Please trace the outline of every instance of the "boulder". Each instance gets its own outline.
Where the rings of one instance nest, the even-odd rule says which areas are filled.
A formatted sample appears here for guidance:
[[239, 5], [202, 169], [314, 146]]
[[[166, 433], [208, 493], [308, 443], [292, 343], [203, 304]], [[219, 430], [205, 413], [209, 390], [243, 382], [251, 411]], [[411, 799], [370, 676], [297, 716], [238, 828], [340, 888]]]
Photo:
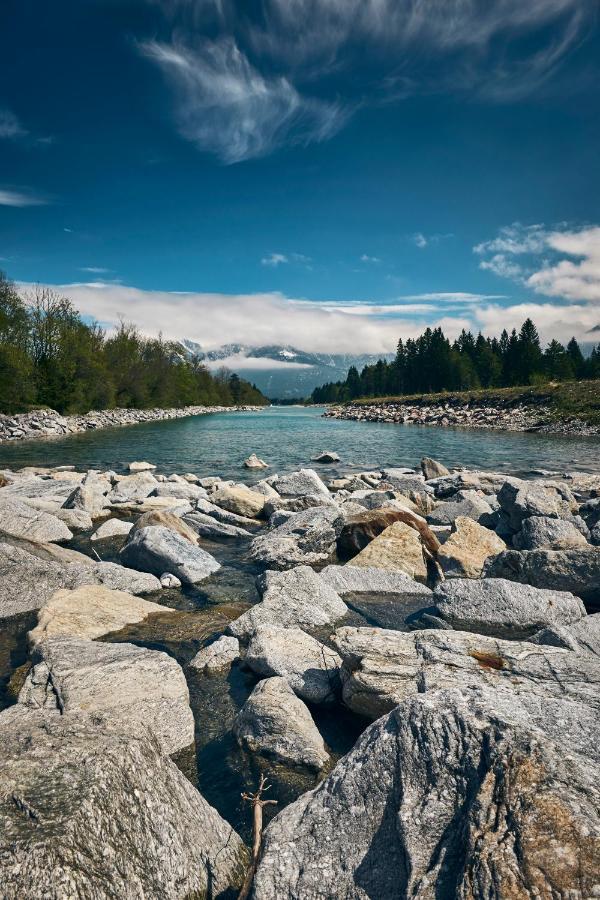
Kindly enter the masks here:
[[280, 676], [286, 679], [290, 686], [298, 696], [307, 701], [317, 704], [334, 702], [340, 686], [339, 677], [340, 658], [338, 654], [317, 640], [298, 628], [273, 625], [262, 625], [257, 627], [249, 643], [244, 658], [244, 663], [257, 674], [263, 676]]
[[112, 518], [102, 523], [91, 536], [90, 540], [94, 542], [99, 540], [103, 540], [116, 537], [128, 535], [134, 524], [117, 518]]
[[435, 613], [456, 630], [474, 632], [499, 638], [527, 639], [544, 627], [571, 625], [582, 620], [585, 629], [586, 613], [582, 601], [572, 594], [553, 590], [543, 590], [498, 578], [472, 580], [456, 578], [443, 583], [437, 588], [434, 595]]
[[210, 538], [248, 538], [252, 536], [250, 532], [243, 528], [233, 525], [218, 521], [209, 515], [196, 511], [183, 516], [183, 520], [194, 532], [203, 537]]
[[583, 534], [572, 522], [567, 520], [542, 516], [533, 516], [523, 520], [520, 531], [515, 534], [512, 540], [514, 548], [519, 550], [550, 549], [557, 550], [580, 546], [587, 546], [587, 542]]
[[392, 468], [383, 470], [382, 477], [383, 484], [391, 486], [396, 491], [408, 497], [413, 494], [417, 495], [425, 493], [432, 490], [425, 483], [424, 475], [416, 474], [413, 470], [409, 475], [405, 469]]
[[438, 561], [446, 577], [471, 578], [480, 578], [486, 559], [507, 549], [504, 541], [494, 532], [480, 525], [471, 518], [460, 516], [454, 522], [452, 535], [440, 546], [437, 556]]
[[145, 726], [157, 738], [164, 754], [171, 754], [188, 747], [194, 743], [194, 720], [189, 704], [189, 694], [186, 681], [179, 664], [168, 654], [123, 643], [103, 643], [57, 634], [37, 644], [33, 656], [34, 665], [19, 695], [18, 702], [28, 707], [47, 710], [63, 716], [81, 713], [101, 717], [118, 725], [123, 732]]
[[459, 491], [451, 501], [438, 502], [433, 510], [427, 516], [427, 521], [432, 525], [452, 525], [458, 516], [468, 517], [483, 525], [492, 525], [494, 512], [493, 508], [486, 499], [474, 491]]
[[408, 633], [383, 629], [343, 627], [334, 632], [333, 642], [343, 661], [341, 673], [344, 703], [355, 712], [374, 719], [388, 712], [401, 701], [414, 694], [449, 688], [462, 690], [487, 686], [494, 689], [500, 700], [520, 696], [571, 699], [600, 711], [600, 664], [589, 654], [577, 654], [560, 648], [537, 645], [523, 641], [507, 641], [465, 632], [429, 630]]
[[134, 525], [133, 532], [140, 530], [147, 527], [164, 527], [174, 532], [182, 537], [194, 546], [198, 543], [197, 533], [188, 525], [183, 521], [182, 517], [166, 510], [154, 510], [142, 514], [136, 521]]
[[425, 480], [428, 480], [445, 476], [450, 475], [449, 470], [441, 463], [429, 457], [423, 457], [420, 464]]
[[135, 735], [89, 717], [46, 715], [16, 705], [0, 714], [0, 815], [3, 825], [0, 835], [0, 876], [4, 900], [47, 900], [51, 898], [118, 898], [149, 897], [177, 900], [183, 896], [214, 898], [242, 882], [247, 855], [241, 839], [207, 802], [171, 760], [160, 752], [157, 742], [145, 731]]
[[308, 566], [299, 566], [284, 572], [267, 571], [259, 582], [259, 586], [263, 591], [262, 602], [254, 606], [237, 619], [229, 624], [228, 629], [233, 635], [243, 640], [248, 640], [260, 625], [280, 625], [284, 627], [312, 628], [331, 624], [342, 618], [348, 611], [347, 606], [331, 586]]
[[119, 630], [127, 625], [142, 621], [153, 613], [170, 613], [177, 614], [177, 611], [148, 601], [122, 591], [113, 590], [97, 585], [86, 585], [73, 590], [65, 589], [59, 590], [50, 597], [39, 610], [37, 626], [28, 634], [30, 643], [34, 645], [56, 635], [68, 635], [79, 638], [94, 639]]
[[582, 598], [591, 608], [600, 608], [600, 547], [589, 546], [564, 550], [548, 550], [544, 549], [527, 551], [508, 550], [489, 560], [484, 569], [484, 577], [505, 578], [538, 587], [571, 592]]
[[62, 520], [50, 513], [37, 510], [25, 502], [14, 498], [4, 498], [0, 493], [0, 521], [2, 530], [7, 534], [39, 543], [70, 540], [74, 535]]
[[160, 484], [150, 472], [143, 471], [131, 475], [120, 478], [118, 482], [108, 497], [110, 503], [130, 502], [138, 500], [142, 500], [150, 496]]
[[564, 485], [549, 483], [542, 484], [535, 482], [521, 482], [516, 479], [511, 479], [506, 481], [498, 493], [498, 500], [502, 509], [507, 515], [510, 526], [516, 531], [520, 529], [522, 521], [531, 516], [539, 516], [555, 518], [568, 518], [577, 512], [578, 505], [569, 488]]
[[65, 523], [70, 530], [75, 531], [86, 531], [92, 529], [93, 523], [91, 516], [83, 510], [79, 509], [67, 509], [62, 507], [61, 502], [51, 502], [45, 499], [27, 498], [24, 502], [35, 509], [51, 514]]
[[337, 542], [338, 555], [343, 559], [351, 559], [361, 552], [376, 537], [395, 522], [403, 522], [417, 531], [424, 544], [432, 555], [436, 555], [440, 546], [439, 542], [422, 517], [405, 509], [398, 510], [385, 508], [366, 510], [360, 514], [351, 516], [344, 525]]
[[86, 513], [93, 519], [102, 517], [106, 506], [109, 501], [107, 496], [112, 486], [108, 477], [95, 472], [89, 471], [80, 483], [69, 495], [64, 502], [64, 508], [81, 510]]
[[128, 469], [132, 473], [147, 471], [151, 471], [156, 469], [156, 465], [150, 463], [145, 461], [134, 461], [129, 463]]
[[264, 508], [264, 514], [265, 518], [270, 518], [275, 511], [298, 512], [317, 507], [327, 506], [327, 505], [338, 508], [338, 504], [331, 495], [327, 496], [314, 494], [308, 494], [297, 497], [283, 498], [278, 496], [274, 497], [267, 497]]
[[345, 595], [377, 594], [383, 597], [402, 599], [409, 595], [420, 595], [431, 597], [432, 591], [428, 587], [412, 578], [403, 571], [383, 569], [372, 567], [362, 567], [330, 565], [321, 570], [319, 577], [337, 592], [342, 599]]
[[319, 771], [328, 761], [329, 757], [323, 740], [306, 706], [292, 691], [286, 679], [279, 677], [272, 677], [259, 682], [237, 715], [234, 724], [234, 731], [240, 744], [252, 752], [263, 754], [287, 765], [304, 766]]
[[600, 614], [593, 614], [585, 617], [574, 623], [567, 625], [554, 624], [540, 630], [530, 639], [532, 643], [543, 644], [561, 647], [580, 653], [590, 653], [600, 658]]
[[255, 538], [250, 547], [250, 558], [265, 567], [284, 570], [301, 564], [313, 565], [329, 561], [335, 550], [336, 542], [344, 522], [343, 514], [337, 507], [328, 505], [311, 508], [297, 513], [277, 528]]
[[340, 462], [340, 458], [338, 454], [334, 452], [329, 451], [325, 451], [320, 453], [313, 457], [312, 456], [312, 461], [317, 463], [324, 464], [328, 464], [333, 463]]
[[415, 529], [403, 522], [398, 521], [388, 527], [365, 547], [359, 554], [352, 559], [347, 565], [360, 567], [364, 566], [403, 571], [416, 580], [425, 583], [427, 579], [427, 567], [419, 534]]
[[203, 514], [208, 515], [220, 522], [233, 525], [242, 528], [255, 527], [259, 524], [256, 519], [244, 516], [240, 516], [222, 508], [207, 500], [199, 498], [195, 504], [195, 510]]
[[494, 691], [480, 690], [465, 697], [455, 690], [411, 697], [365, 731], [349, 754], [342, 758], [328, 778], [281, 811], [265, 830], [262, 856], [254, 882], [254, 900], [320, 900], [324, 898], [395, 900], [399, 898], [461, 898], [592, 897], [600, 880], [600, 770], [597, 751], [590, 757], [585, 746], [592, 740], [598, 745], [598, 720], [580, 705], [556, 700], [539, 703], [520, 698], [499, 708]]
[[194, 485], [184, 480], [180, 482], [169, 482], [157, 485], [151, 496], [183, 499], [190, 501], [195, 501], [200, 498], [205, 499], [208, 497], [207, 491], [203, 488], [195, 484]]
[[243, 485], [224, 485], [218, 487], [216, 491], [212, 494], [212, 500], [219, 506], [235, 514], [251, 518], [257, 518], [262, 514], [264, 506], [265, 500], [264, 496]]
[[133, 530], [128, 541], [120, 552], [120, 557], [124, 564], [143, 571], [152, 573], [159, 576], [165, 572], [169, 572], [175, 575], [185, 584], [194, 584], [204, 580], [220, 568], [220, 563], [210, 554], [198, 546], [193, 545], [178, 533], [162, 526], [151, 526]]
[[305, 495], [329, 496], [329, 492], [327, 487], [317, 473], [311, 469], [301, 469], [292, 473], [278, 476], [273, 486], [281, 497], [299, 497]]
[[206, 674], [211, 674], [217, 672], [221, 672], [229, 668], [240, 656], [240, 647], [239, 642], [236, 638], [228, 636], [222, 636], [211, 644], [201, 649], [189, 663], [190, 667], [198, 670]]
[[264, 469], [269, 467], [267, 463], [263, 460], [258, 457], [254, 452], [244, 461], [243, 465], [245, 468], [252, 469]]

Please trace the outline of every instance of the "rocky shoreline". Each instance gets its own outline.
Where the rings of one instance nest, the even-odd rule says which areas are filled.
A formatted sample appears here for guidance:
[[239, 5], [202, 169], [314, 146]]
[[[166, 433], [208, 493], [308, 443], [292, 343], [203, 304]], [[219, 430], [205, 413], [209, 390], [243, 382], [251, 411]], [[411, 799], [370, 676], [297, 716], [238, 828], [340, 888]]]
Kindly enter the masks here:
[[600, 434], [600, 425], [594, 425], [574, 417], [555, 418], [549, 406], [510, 401], [496, 405], [474, 400], [464, 401], [454, 398], [438, 403], [428, 403], [425, 397], [418, 403], [387, 402], [368, 404], [348, 404], [330, 407], [323, 415], [330, 418], [369, 422], [396, 424], [409, 424], [448, 427], [463, 427], [522, 432], [533, 432], [582, 436]]
[[[0, 471], [0, 631], [21, 627], [24, 642], [0, 654], [6, 688], [0, 720], [0, 816], [0, 875], [6, 900], [77, 897], [215, 898], [240, 889], [250, 854], [222, 794], [229, 782], [253, 792], [261, 774], [275, 781], [276, 814], [268, 823], [250, 897], [256, 900], [305, 900], [452, 896], [476, 898], [597, 896], [600, 883], [600, 476], [578, 472], [526, 480], [501, 473], [449, 469], [425, 457], [419, 469], [389, 468], [328, 479], [327, 464], [286, 474], [259, 474], [251, 485], [195, 473], [160, 474], [150, 462], [132, 462], [126, 472], [75, 471], [73, 467]], [[213, 760], [216, 789], [209, 803], [183, 763], [221, 728], [229, 749]], [[255, 595], [239, 596], [230, 574], [243, 563], [256, 575]], [[335, 722], [344, 720], [357, 734], [342, 752], [334, 750]], [[228, 769], [234, 756], [243, 762], [234, 779]]]
[[180, 408], [160, 409], [114, 409], [99, 411], [91, 411], [85, 414], [64, 416], [51, 409], [42, 409], [12, 416], [0, 414], [0, 443], [34, 439], [40, 437], [61, 436], [105, 428], [132, 425], [159, 420], [167, 420], [214, 413], [245, 411], [257, 411], [263, 407], [246, 406], [222, 407], [189, 406]]

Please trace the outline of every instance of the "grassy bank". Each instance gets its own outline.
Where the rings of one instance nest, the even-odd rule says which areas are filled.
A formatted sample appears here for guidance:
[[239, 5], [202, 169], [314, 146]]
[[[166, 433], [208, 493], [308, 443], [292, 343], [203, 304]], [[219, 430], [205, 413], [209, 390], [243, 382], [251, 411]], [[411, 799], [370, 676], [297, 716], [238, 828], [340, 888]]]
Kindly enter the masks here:
[[551, 383], [535, 386], [486, 389], [452, 392], [358, 399], [345, 405], [352, 406], [371, 406], [385, 404], [403, 404], [421, 406], [429, 406], [441, 402], [453, 405], [462, 405], [468, 402], [474, 406], [497, 406], [505, 409], [522, 404], [532, 407], [544, 407], [549, 409], [549, 418], [556, 420], [576, 418], [592, 425], [600, 425], [600, 380], [591, 380], [563, 383]]

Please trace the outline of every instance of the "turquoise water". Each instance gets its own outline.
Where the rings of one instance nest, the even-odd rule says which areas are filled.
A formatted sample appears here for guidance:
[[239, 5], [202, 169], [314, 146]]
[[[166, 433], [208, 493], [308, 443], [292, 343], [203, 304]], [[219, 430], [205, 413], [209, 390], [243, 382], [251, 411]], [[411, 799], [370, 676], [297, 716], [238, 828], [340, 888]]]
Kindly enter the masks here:
[[79, 468], [122, 469], [132, 460], [146, 459], [156, 464], [160, 472], [193, 472], [202, 476], [217, 475], [251, 481], [265, 476], [241, 468], [244, 459], [253, 451], [270, 463], [270, 472], [291, 470], [310, 464], [311, 457], [322, 450], [336, 451], [341, 457], [340, 465], [322, 467], [332, 476], [335, 472], [387, 466], [415, 466], [424, 454], [439, 459], [447, 465], [520, 472], [542, 469], [557, 471], [578, 470], [600, 472], [600, 438], [516, 433], [407, 425], [390, 425], [324, 419], [320, 408], [272, 407], [256, 413], [225, 413], [92, 431], [63, 438], [46, 438], [0, 445], [0, 467], [73, 464]]

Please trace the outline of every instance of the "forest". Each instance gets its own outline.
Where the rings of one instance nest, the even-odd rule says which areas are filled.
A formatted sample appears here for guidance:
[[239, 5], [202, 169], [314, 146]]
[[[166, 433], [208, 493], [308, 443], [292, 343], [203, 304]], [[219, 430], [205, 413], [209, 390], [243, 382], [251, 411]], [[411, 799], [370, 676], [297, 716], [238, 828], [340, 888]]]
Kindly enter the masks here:
[[533, 385], [549, 382], [600, 378], [600, 344], [586, 360], [574, 336], [566, 346], [554, 339], [543, 350], [537, 328], [528, 318], [518, 332], [514, 328], [510, 334], [505, 329], [499, 338], [489, 338], [463, 330], [458, 339], [451, 343], [440, 328], [428, 329], [416, 339], [399, 340], [395, 357], [390, 361], [381, 359], [376, 364], [365, 366], [359, 374], [357, 367], [351, 367], [345, 380], [323, 385], [312, 392], [311, 400], [315, 403], [346, 402], [357, 398], [395, 396], [486, 388]]
[[51, 407], [64, 415], [111, 408], [166, 408], [193, 405], [265, 405], [268, 401], [254, 385], [225, 370], [213, 374], [197, 361], [187, 358], [180, 344], [142, 335], [134, 325], [123, 322], [109, 335], [97, 324], [85, 322], [69, 300], [49, 288], [37, 287], [24, 294], [0, 271], [0, 412], [12, 414], [38, 407]]

